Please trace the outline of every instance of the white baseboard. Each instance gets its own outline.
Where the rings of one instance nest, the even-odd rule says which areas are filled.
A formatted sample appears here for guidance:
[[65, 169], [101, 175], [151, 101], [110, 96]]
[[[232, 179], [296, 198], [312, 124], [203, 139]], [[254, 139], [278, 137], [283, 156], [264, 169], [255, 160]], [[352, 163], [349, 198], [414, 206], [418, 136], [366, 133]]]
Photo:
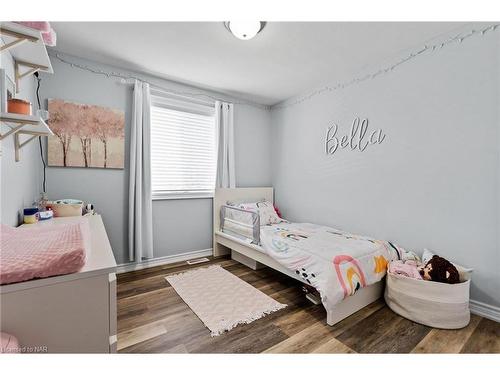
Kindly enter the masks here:
[[129, 263], [121, 264], [117, 266], [116, 273], [123, 273], [143, 269], [162, 265], [185, 261], [201, 257], [211, 256], [213, 252], [212, 248], [207, 249], [189, 252], [177, 255], [166, 256], [147, 260], [143, 261], [139, 263]]
[[500, 322], [500, 307], [498, 307], [483, 303], [478, 301], [470, 300], [470, 309], [472, 313], [481, 316], [495, 321]]

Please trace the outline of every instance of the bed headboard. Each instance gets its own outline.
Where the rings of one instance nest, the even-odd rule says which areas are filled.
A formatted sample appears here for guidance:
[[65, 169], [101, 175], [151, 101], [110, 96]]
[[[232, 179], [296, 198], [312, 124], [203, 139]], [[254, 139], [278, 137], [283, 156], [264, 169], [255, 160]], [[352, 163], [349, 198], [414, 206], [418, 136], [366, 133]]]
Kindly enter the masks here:
[[255, 200], [264, 199], [273, 203], [274, 203], [274, 195], [272, 187], [258, 187], [254, 188], [216, 188], [213, 201], [213, 256], [220, 256], [228, 253], [228, 249], [216, 242], [215, 237], [215, 232], [219, 230], [220, 220], [220, 207], [227, 204], [227, 201]]

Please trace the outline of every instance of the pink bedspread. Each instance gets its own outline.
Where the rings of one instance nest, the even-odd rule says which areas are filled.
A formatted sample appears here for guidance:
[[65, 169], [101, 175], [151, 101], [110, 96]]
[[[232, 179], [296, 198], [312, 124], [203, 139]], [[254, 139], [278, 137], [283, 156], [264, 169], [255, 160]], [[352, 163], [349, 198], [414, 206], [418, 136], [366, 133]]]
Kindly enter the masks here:
[[0, 225], [0, 284], [14, 283], [32, 279], [72, 273], [79, 271], [85, 263], [86, 255], [85, 245], [87, 241], [88, 231], [87, 225], [81, 224], [68, 224], [64, 225], [36, 225], [26, 227], [14, 228], [4, 225]]

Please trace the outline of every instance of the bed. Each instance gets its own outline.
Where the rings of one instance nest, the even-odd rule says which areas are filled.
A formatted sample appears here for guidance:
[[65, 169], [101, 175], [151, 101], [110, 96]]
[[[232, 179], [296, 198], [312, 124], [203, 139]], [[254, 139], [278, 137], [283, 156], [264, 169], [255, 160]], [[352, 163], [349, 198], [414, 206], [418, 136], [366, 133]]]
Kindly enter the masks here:
[[[213, 252], [216, 258], [230, 253], [232, 258], [254, 269], [264, 266], [268, 266], [318, 290], [321, 295], [321, 301], [327, 311], [327, 324], [333, 325], [383, 296], [386, 264], [390, 260], [401, 256], [400, 249], [385, 241], [375, 240], [367, 237], [357, 236], [332, 228], [310, 224], [285, 222], [271, 225], [260, 226], [257, 218], [253, 217], [253, 222], [248, 222], [247, 228], [238, 227], [236, 217], [240, 214], [228, 206], [228, 202], [265, 200], [273, 203], [273, 187], [216, 189], [214, 199], [213, 211], [214, 215]], [[231, 211], [234, 216], [228, 215], [227, 211]]]

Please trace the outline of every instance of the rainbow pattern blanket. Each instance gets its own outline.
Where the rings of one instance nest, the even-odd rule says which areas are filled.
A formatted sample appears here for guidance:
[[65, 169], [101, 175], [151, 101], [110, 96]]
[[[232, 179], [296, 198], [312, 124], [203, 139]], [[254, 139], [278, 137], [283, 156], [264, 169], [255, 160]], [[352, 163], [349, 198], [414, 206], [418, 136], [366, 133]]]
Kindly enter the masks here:
[[332, 307], [346, 297], [353, 295], [361, 288], [378, 282], [385, 276], [388, 264], [391, 260], [405, 258], [404, 250], [388, 242], [354, 234], [328, 227], [305, 223], [282, 223], [270, 226], [262, 226], [260, 233], [261, 245], [270, 256], [302, 278], [304, 282], [316, 288], [321, 295], [322, 301], [327, 309]]

